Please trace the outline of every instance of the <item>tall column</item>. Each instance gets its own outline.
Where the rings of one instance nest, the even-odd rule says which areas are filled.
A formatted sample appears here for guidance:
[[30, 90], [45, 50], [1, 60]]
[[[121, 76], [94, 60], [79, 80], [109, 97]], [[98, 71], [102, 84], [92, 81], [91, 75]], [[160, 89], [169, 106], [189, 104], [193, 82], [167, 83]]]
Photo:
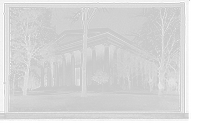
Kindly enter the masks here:
[[110, 44], [106, 43], [104, 45], [105, 50], [104, 48], [104, 67], [105, 69], [104, 70], [109, 73], [109, 48]]
[[153, 71], [154, 81], [155, 82], [154, 85], [156, 87], [158, 83], [159, 79], [158, 78], [158, 66], [154, 63], [152, 62], [153, 67]]
[[74, 52], [71, 52], [71, 73], [72, 71], [71, 76], [71, 85], [74, 86], [75, 84], [75, 63]]
[[[91, 68], [92, 72], [92, 77], [93, 77], [97, 70], [96, 65], [97, 65], [96, 62], [96, 51], [95, 47], [92, 47], [92, 70]], [[94, 81], [92, 79], [92, 84], [94, 84]]]
[[17, 91], [19, 88], [19, 77], [18, 76], [16, 81], [17, 83]]
[[140, 60], [140, 65], [141, 69], [140, 67], [141, 71], [141, 82], [143, 89], [144, 87], [144, 61], [142, 57]]
[[110, 79], [109, 82], [111, 86], [113, 83], [113, 79], [114, 81], [113, 76], [113, 70], [111, 66], [110, 66], [109, 70], [111, 70], [109, 72], [111, 76], [110, 75]]
[[47, 87], [51, 87], [51, 66], [49, 62], [48, 65], [48, 71], [47, 69], [48, 75], [48, 80]]
[[121, 79], [121, 90], [125, 90], [125, 86], [124, 77], [119, 78]]
[[92, 72], [93, 74], [96, 70], [96, 51], [95, 46], [93, 46], [91, 47], [92, 51]]
[[80, 86], [82, 86], [82, 67], [83, 55], [83, 50], [79, 50], [81, 54], [81, 61], [80, 74]]
[[58, 87], [59, 85], [58, 86], [59, 79], [59, 75], [58, 62], [55, 64], [55, 82], [54, 87]]
[[42, 62], [41, 67], [41, 83], [40, 87], [44, 87], [44, 62]]
[[62, 58], [62, 71], [63, 77], [62, 82], [62, 86], [65, 86], [66, 84], [66, 57], [64, 53], [62, 56], [63, 60]]
[[[113, 62], [114, 60], [113, 69], [114, 67], [115, 63], [116, 65], [117, 59], [117, 53], [118, 47], [115, 47], [113, 55]], [[117, 84], [117, 77], [115, 71], [114, 73], [114, 69], [113, 72], [113, 83]]]

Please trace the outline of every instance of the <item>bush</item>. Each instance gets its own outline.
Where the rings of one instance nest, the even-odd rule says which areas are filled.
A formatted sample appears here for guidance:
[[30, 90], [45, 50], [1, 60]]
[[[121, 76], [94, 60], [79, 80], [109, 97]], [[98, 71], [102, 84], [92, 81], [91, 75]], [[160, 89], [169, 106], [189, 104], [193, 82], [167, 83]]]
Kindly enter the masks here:
[[101, 69], [97, 69], [95, 73], [93, 73], [92, 78], [92, 80], [100, 84], [101, 84], [102, 88], [102, 94], [103, 92], [103, 84], [104, 84], [110, 80], [110, 76], [112, 75], [108, 75], [110, 74], [106, 72]]

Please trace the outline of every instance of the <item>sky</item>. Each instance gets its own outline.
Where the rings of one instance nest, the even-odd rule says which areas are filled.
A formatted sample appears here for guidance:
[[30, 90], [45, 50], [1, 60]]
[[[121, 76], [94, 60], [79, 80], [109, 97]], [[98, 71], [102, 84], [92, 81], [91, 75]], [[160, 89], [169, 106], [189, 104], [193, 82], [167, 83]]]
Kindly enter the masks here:
[[[109, 28], [114, 31], [126, 37], [131, 39], [131, 37], [125, 34], [129, 34], [135, 30], [139, 29], [145, 21], [147, 19], [145, 18], [137, 15], [143, 14], [143, 10], [140, 8], [107, 8], [107, 10], [100, 8], [94, 13], [94, 15], [89, 25], [89, 28]], [[81, 29], [82, 27], [81, 16], [76, 22], [72, 22], [69, 18], [73, 16], [77, 12], [81, 10], [77, 8], [54, 8], [52, 14], [52, 25], [56, 27], [56, 31], [58, 35], [59, 34], [66, 30]], [[94, 9], [89, 9], [89, 13], [90, 15], [93, 10]]]
[[[143, 8], [106, 8], [106, 11], [102, 9], [98, 9], [95, 13], [89, 24], [89, 29], [98, 28], [108, 28], [128, 39], [132, 41], [134, 36], [130, 36], [131, 32], [136, 32], [141, 29], [143, 24], [145, 21], [145, 19], [137, 16], [142, 13]], [[53, 24], [51, 26], [55, 28], [56, 32], [58, 35], [67, 30], [70, 30], [83, 29], [81, 18], [77, 21], [74, 22], [71, 18], [76, 12], [80, 10], [80, 8], [49, 8], [52, 14], [51, 24]], [[39, 64], [37, 65], [33, 65], [31, 66], [31, 70], [35, 70], [38, 75], [40, 76], [40, 66]], [[44, 72], [47, 72], [46, 68]]]

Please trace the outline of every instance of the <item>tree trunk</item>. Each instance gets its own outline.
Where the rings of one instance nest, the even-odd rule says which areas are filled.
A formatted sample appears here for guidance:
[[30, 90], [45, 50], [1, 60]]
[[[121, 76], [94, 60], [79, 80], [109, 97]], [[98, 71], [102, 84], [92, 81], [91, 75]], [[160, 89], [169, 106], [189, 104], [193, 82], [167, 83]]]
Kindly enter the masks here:
[[153, 90], [152, 87], [153, 87], [151, 83], [150, 81], [149, 86], [150, 94]]
[[128, 76], [128, 87], [130, 91], [131, 89], [131, 85], [130, 76]]
[[167, 92], [168, 92], [172, 91], [173, 87], [171, 87], [170, 83], [169, 79], [170, 80], [168, 77], [167, 82]]
[[125, 80], [123, 76], [123, 90], [125, 90]]
[[23, 93], [23, 95], [27, 95], [27, 91], [29, 86], [29, 79], [30, 65], [30, 60], [27, 66], [27, 70], [25, 71], [24, 80]]
[[15, 76], [17, 75], [14, 74], [12, 87], [13, 93], [14, 96], [15, 84]]
[[158, 88], [159, 92], [158, 93], [159, 95], [162, 94], [163, 90], [165, 89], [165, 85], [164, 80], [165, 82], [164, 78], [165, 72], [164, 73], [164, 68], [162, 68], [159, 70], [158, 77], [159, 81], [158, 84]]
[[158, 77], [159, 81], [158, 84], [158, 88], [159, 92], [158, 93], [159, 95], [163, 93], [162, 92], [164, 89], [164, 35], [165, 37], [164, 28], [164, 22], [161, 16], [161, 11], [160, 9], [161, 24], [161, 45], [162, 43], [161, 47], [162, 45], [161, 50], [161, 61], [158, 73]]
[[138, 84], [139, 84], [138, 80], [138, 76], [136, 74], [136, 86], [138, 89]]
[[101, 86], [102, 94], [103, 92], [103, 84], [102, 82]]
[[138, 76], [137, 64], [137, 60], [136, 58], [134, 63], [135, 63], [134, 67], [135, 66], [134, 72], [135, 76], [134, 82], [135, 82], [134, 88], [135, 86], [137, 89], [138, 85], [138, 78], [137, 74]]
[[53, 61], [50, 61], [50, 69], [51, 73], [50, 71], [51, 77], [50, 75], [51, 79], [51, 84], [50, 82], [52, 88], [53, 86]]
[[[158, 87], [159, 93], [158, 91], [159, 95], [162, 95], [163, 89], [164, 91], [165, 81], [165, 76], [164, 67], [160, 67], [159, 71], [159, 75], [158, 76], [160, 85]], [[161, 64], [161, 66], [162, 66], [162, 65]]]
[[153, 80], [150, 76], [148, 82], [150, 92], [154, 91], [153, 90]]
[[82, 61], [83, 59], [82, 64], [82, 95], [85, 95], [87, 91], [86, 84], [86, 59], [87, 55], [86, 57], [87, 49], [87, 39], [88, 35], [87, 37], [88, 33], [88, 19], [87, 21], [88, 17], [87, 19], [88, 15], [87, 17], [88, 13], [88, 8], [86, 8], [85, 10], [84, 8], [83, 15], [83, 19], [82, 17], [83, 21], [83, 30], [84, 28], [83, 36], [83, 49], [82, 53], [83, 51]]
[[178, 86], [175, 86], [178, 88], [175, 88], [179, 91], [177, 92], [180, 92], [180, 79], [178, 79]]
[[29, 84], [29, 69], [25, 72], [24, 81], [23, 94], [23, 95], [27, 95], [27, 92]]

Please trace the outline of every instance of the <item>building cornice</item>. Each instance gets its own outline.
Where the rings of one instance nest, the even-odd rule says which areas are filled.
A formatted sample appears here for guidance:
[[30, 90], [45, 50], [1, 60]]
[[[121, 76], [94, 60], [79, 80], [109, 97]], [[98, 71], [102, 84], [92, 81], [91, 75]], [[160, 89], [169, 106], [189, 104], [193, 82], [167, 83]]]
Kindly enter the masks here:
[[[150, 54], [144, 50], [140, 48], [135, 44], [131, 41], [119, 34], [109, 29], [105, 28], [99, 28], [95, 29], [89, 29], [88, 32], [88, 47], [92, 47], [100, 43], [97, 42], [104, 42], [112, 44], [116, 46], [127, 50], [135, 54], [139, 54], [138, 55], [150, 60], [156, 60], [156, 57]], [[74, 50], [82, 50], [82, 44], [83, 42], [81, 38], [83, 34], [83, 30], [69, 30], [65, 31], [59, 35], [58, 40], [54, 45], [55, 47], [55, 53], [58, 54], [63, 54], [67, 52], [70, 52]], [[72, 42], [62, 42], [62, 41], [65, 37], [69, 37], [70, 36], [75, 36], [80, 37], [80, 39], [76, 41]]]

